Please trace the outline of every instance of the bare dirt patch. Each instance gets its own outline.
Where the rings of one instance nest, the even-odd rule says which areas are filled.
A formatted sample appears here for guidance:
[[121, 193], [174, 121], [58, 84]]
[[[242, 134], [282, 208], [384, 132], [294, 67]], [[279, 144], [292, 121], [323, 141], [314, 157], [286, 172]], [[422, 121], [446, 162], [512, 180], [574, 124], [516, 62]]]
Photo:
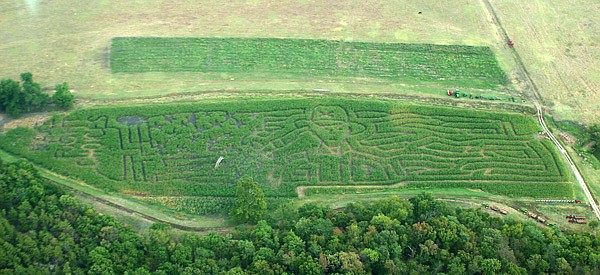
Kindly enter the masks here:
[[558, 134], [559, 139], [568, 145], [571, 146], [576, 144], [577, 142], [577, 138], [571, 134], [566, 132], [562, 132]]
[[0, 125], [2, 133], [18, 127], [23, 127], [32, 128], [41, 125], [46, 121], [52, 117], [48, 114], [45, 113], [41, 114], [32, 114], [24, 115], [23, 117], [14, 119], [12, 118], [8, 118], [5, 114], [4, 117], [0, 117]]

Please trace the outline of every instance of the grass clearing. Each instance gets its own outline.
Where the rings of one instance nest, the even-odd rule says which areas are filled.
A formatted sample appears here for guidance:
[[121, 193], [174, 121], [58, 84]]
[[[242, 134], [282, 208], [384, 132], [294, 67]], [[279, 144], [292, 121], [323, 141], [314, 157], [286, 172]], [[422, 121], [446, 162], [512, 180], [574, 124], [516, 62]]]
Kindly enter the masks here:
[[[150, 0], [141, 3], [110, 0], [93, 2], [77, 0], [38, 2], [35, 9], [21, 1], [8, 0], [0, 11], [0, 65], [0, 76], [17, 78], [20, 72], [31, 71], [39, 82], [50, 86], [67, 80], [79, 99], [129, 98], [217, 90], [245, 90], [249, 89], [270, 90], [310, 89], [322, 86], [309, 80], [279, 81], [274, 85], [258, 76], [238, 81], [242, 77], [234, 75], [235, 81], [230, 81], [230, 75], [195, 73], [154, 73], [130, 75], [111, 74], [109, 62], [109, 49], [112, 37], [142, 36], [175, 37], [264, 37], [400, 43], [458, 44], [484, 46], [495, 45], [487, 20], [480, 12], [481, 6], [477, 1], [459, 0], [451, 2], [375, 1], [366, 2], [353, 0], [336, 3], [329, 1], [285, 1], [275, 2], [233, 0], [228, 2], [208, 1], [169, 2]], [[369, 83], [360, 82], [354, 90], [352, 82], [343, 85], [346, 91], [363, 91], [378, 92], [386, 83], [369, 88]], [[506, 59], [499, 56], [501, 64]]]
[[[323, 190], [308, 188], [309, 194], [316, 191], [343, 192], [344, 188], [364, 187], [369, 192], [399, 184], [408, 189], [449, 188], [479, 189], [496, 194], [542, 198], [573, 198], [573, 186], [568, 182], [565, 168], [550, 142], [537, 136], [538, 127], [534, 119], [523, 115], [381, 101], [316, 98], [316, 99], [232, 101], [88, 109], [76, 111], [67, 116], [57, 115], [34, 129], [17, 128], [0, 136], [0, 143], [3, 149], [26, 157], [57, 172], [79, 178], [99, 188], [116, 192], [145, 201], [196, 214], [212, 214], [231, 203], [237, 178], [250, 175], [261, 184], [272, 205], [277, 205], [297, 196], [296, 186], [324, 186]], [[221, 155], [224, 159], [216, 169], [214, 164]]]

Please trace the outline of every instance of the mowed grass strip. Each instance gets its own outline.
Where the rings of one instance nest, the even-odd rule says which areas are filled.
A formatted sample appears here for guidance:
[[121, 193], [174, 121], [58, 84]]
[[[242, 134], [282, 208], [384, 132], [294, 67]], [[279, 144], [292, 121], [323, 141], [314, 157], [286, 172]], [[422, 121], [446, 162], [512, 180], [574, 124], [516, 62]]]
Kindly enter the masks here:
[[467, 86], [493, 87], [499, 85], [507, 84], [506, 75], [499, 66], [494, 54], [489, 47], [456, 45], [411, 44], [389, 43], [350, 42], [330, 40], [290, 39], [266, 38], [170, 38], [148, 37], [117, 37], [112, 40], [110, 61], [112, 73], [178, 72], [267, 73], [278, 77], [287, 76], [375, 78], [382, 78], [395, 80], [410, 79], [431, 82], [452, 82]]

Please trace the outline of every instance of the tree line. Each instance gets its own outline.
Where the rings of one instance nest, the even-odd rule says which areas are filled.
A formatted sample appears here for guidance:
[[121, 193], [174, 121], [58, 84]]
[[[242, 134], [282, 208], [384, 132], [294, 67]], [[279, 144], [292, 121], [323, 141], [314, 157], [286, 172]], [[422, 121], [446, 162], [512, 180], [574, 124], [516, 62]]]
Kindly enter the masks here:
[[20, 74], [20, 81], [9, 79], [4, 79], [0, 80], [0, 112], [4, 112], [14, 116], [18, 116], [25, 113], [43, 110], [51, 103], [62, 109], [68, 109], [72, 107], [74, 103], [74, 97], [70, 92], [68, 83], [64, 82], [55, 86], [55, 93], [51, 96], [43, 92], [39, 83], [33, 81], [33, 75], [28, 72]]
[[[307, 274], [334, 274], [339, 273], [374, 274], [528, 274], [547, 273], [570, 274], [600, 274], [600, 236], [596, 233], [562, 231], [558, 229], [489, 214], [479, 209], [453, 208], [427, 194], [422, 194], [407, 200], [391, 197], [368, 203], [353, 203], [342, 209], [333, 209], [308, 203], [300, 207], [290, 204], [262, 216], [255, 225], [241, 224], [227, 234], [209, 233], [203, 236], [191, 233], [175, 238], [167, 225], [156, 223], [147, 230], [139, 234], [112, 217], [100, 214], [90, 206], [81, 203], [57, 186], [46, 182], [28, 162], [4, 163], [0, 162], [0, 273], [33, 274]], [[257, 220], [256, 214], [233, 210], [232, 214], [242, 220]], [[240, 189], [256, 192], [255, 186], [246, 180], [239, 183]], [[260, 209], [264, 209], [260, 199], [252, 202]]]
[[590, 139], [593, 143], [593, 145], [591, 149], [591, 153], [599, 160], [600, 160], [600, 124], [593, 124], [589, 129], [590, 135]]

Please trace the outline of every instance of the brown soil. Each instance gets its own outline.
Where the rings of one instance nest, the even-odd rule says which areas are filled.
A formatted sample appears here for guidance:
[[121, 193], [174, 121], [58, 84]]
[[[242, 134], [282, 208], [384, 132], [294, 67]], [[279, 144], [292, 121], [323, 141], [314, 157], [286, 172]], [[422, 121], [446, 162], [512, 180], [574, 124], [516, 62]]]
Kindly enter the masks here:
[[5, 115], [0, 116], [0, 120], [1, 132], [5, 132], [18, 127], [23, 127], [32, 128], [36, 126], [42, 125], [45, 121], [52, 117], [46, 113], [40, 114], [29, 114], [24, 116], [20, 118], [13, 119], [9, 118]]
[[558, 134], [558, 136], [561, 140], [562, 141], [568, 145], [571, 146], [577, 143], [577, 138], [571, 134], [566, 132], [562, 132]]

